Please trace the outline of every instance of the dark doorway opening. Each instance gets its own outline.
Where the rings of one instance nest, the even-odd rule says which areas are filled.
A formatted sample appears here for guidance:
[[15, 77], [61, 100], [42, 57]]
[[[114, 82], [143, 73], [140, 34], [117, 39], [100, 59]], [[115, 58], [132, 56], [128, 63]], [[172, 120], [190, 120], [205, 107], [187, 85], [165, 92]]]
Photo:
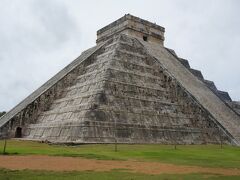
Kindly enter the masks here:
[[147, 36], [143, 36], [143, 40], [146, 41], [148, 40], [148, 37]]
[[15, 134], [15, 138], [21, 138], [22, 136], [22, 128], [21, 127], [17, 127], [16, 130]]

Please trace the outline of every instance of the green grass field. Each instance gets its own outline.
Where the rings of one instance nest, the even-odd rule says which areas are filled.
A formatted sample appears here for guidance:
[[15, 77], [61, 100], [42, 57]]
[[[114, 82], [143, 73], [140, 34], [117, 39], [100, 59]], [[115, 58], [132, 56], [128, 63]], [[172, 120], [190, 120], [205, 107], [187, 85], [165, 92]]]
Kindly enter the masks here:
[[76, 180], [180, 180], [178, 179], [185, 180], [199, 180], [203, 179], [210, 180], [239, 180], [240, 176], [221, 176], [217, 175], [201, 174], [186, 174], [182, 175], [168, 174], [154, 175], [150, 175], [135, 173], [131, 173], [118, 171], [102, 172], [94, 172], [90, 171], [80, 172], [60, 172], [62, 173], [56, 172], [36, 171], [32, 171], [26, 170], [20, 171], [0, 170], [0, 179], [3, 180], [58, 180], [67, 180], [71, 179]]
[[[88, 145], [70, 146], [54, 145], [50, 145], [43, 143], [34, 142], [28, 141], [21, 141], [11, 140], [7, 142], [7, 146], [6, 151], [10, 156], [11, 154], [20, 155], [37, 154], [55, 156], [63, 156], [80, 157], [96, 159], [107, 160], [124, 160], [133, 159], [143, 161], [157, 161], [175, 164], [188, 165], [194, 165], [208, 167], [240, 168], [240, 148], [231, 146], [223, 146], [223, 150], [219, 145], [178, 145], [176, 151], [172, 145], [126, 145], [122, 144], [118, 145], [118, 150], [116, 153], [114, 150], [114, 145], [110, 144], [100, 144]], [[3, 141], [0, 141], [0, 152], [2, 152], [3, 146]]]
[[[8, 155], [24, 155], [35, 154], [55, 156], [64, 156], [79, 157], [106, 160], [131, 160], [162, 162], [181, 165], [194, 165], [206, 167], [240, 168], [240, 148], [226, 145], [222, 148], [218, 145], [179, 145], [176, 150], [172, 145], [126, 145], [122, 144], [118, 145], [118, 151], [114, 152], [114, 145], [110, 144], [104, 144], [100, 145], [98, 144], [88, 145], [70, 146], [50, 145], [36, 142], [24, 141], [8, 140], [6, 151]], [[204, 174], [168, 175], [148, 175], [133, 173], [119, 171], [103, 172], [70, 172], [60, 173], [54, 172], [24, 171], [20, 171], [0, 170], [0, 179], [26, 179], [36, 176], [34, 179], [79, 179], [103, 179], [180, 179], [240, 179], [239, 176], [232, 177], [218, 176], [211, 176]], [[0, 152], [2, 152], [4, 142], [0, 140]]]

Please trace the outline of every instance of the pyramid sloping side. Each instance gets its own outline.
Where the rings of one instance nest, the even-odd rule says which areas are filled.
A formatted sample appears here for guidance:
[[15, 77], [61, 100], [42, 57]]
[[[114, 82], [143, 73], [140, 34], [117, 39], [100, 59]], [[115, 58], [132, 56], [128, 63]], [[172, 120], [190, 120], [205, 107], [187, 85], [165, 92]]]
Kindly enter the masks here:
[[[174, 50], [168, 48], [164, 48], [166, 49], [175, 57], [180, 61], [182, 65], [183, 65], [192, 73], [207, 85], [208, 88], [217, 96], [228, 106], [234, 111], [238, 114], [239, 114], [236, 109], [232, 107], [232, 102], [234, 103], [231, 98], [228, 92], [223, 91], [219, 90], [218, 90], [213, 81], [207, 80], [203, 78], [203, 74], [202, 76], [201, 74], [202, 77], [201, 77], [197, 74], [192, 71], [193, 70], [190, 66], [188, 60], [184, 59], [178, 57]], [[198, 70], [194, 70], [195, 72], [197, 71], [201, 73], [202, 72]]]
[[238, 115], [222, 101], [208, 88], [206, 86], [203, 82], [198, 79], [185, 68], [175, 57], [164, 48], [160, 46], [156, 46], [143, 41], [139, 40], [145, 47], [152, 56], [159, 60], [160, 63], [173, 74], [173, 75], [178, 81], [189, 93], [193, 95], [196, 99], [205, 109], [209, 111], [222, 127], [224, 128], [235, 138], [236, 144], [240, 144], [240, 119]]
[[178, 57], [174, 50], [170, 49], [165, 47], [170, 53], [171, 54], [175, 57], [176, 57], [176, 59], [180, 61], [182, 65], [183, 65], [193, 74], [200, 80], [204, 82], [210, 90], [222, 100], [228, 106], [234, 111], [238, 114], [240, 114], [230, 105], [232, 101], [232, 100], [228, 92], [222, 91], [218, 89], [217, 88], [214, 83], [213, 81], [208, 80], [204, 79], [203, 75], [202, 75], [201, 71], [194, 69], [192, 69], [188, 61], [188, 60]]
[[[65, 77], [78, 66], [81, 62], [87, 58], [101, 47], [104, 44], [100, 44], [96, 46], [89, 49], [85, 51], [77, 58], [71, 63], [58, 73], [39, 88], [31, 94], [21, 102], [8, 112], [2, 117], [0, 119], [0, 138], [4, 136], [12, 136], [6, 131], [8, 131], [15, 127], [16, 126], [21, 126], [22, 119], [27, 113], [31, 118], [31, 114], [36, 113], [32, 109], [32, 107], [28, 108], [32, 110], [30, 116], [28, 110], [29, 109], [27, 109], [30, 104], [34, 104], [36, 102], [34, 102], [37, 98], [41, 98], [41, 96], [48, 93], [49, 89], [50, 89], [62, 79]], [[15, 122], [18, 121], [17, 123]]]
[[231, 106], [240, 116], [240, 102], [238, 101], [231, 101], [233, 102], [228, 102], [229, 106]]
[[23, 132], [23, 136], [25, 139], [40, 140], [47, 140], [53, 142], [72, 142], [76, 141], [80, 142], [87, 132], [91, 132], [91, 126], [88, 121], [88, 116], [96, 116], [100, 119], [102, 114], [100, 109], [98, 112], [94, 112], [94, 115], [89, 114], [88, 111], [94, 108], [100, 97], [104, 98], [103, 88], [106, 77], [106, 70], [109, 62], [110, 62], [109, 58], [113, 52], [112, 47], [116, 44], [110, 41], [96, 51], [95, 55], [84, 60], [78, 67], [78, 72], [74, 81], [69, 87], [64, 88], [60, 96], [53, 101], [48, 109], [42, 112], [37, 118], [35, 122], [24, 127]]
[[86, 59], [79, 68], [79, 72], [75, 81], [72, 85], [64, 89], [61, 95], [53, 101], [49, 109], [41, 113], [34, 123], [30, 124], [24, 128], [24, 138], [39, 140], [47, 140], [53, 142], [94, 143], [112, 143], [116, 141], [123, 143], [163, 143], [168, 144], [172, 143], [187, 144], [216, 143], [223, 141], [226, 143], [231, 143], [231, 138], [226, 133], [204, 108], [187, 92], [159, 61], [149, 55], [145, 48], [139, 41], [132, 37], [124, 35], [120, 35], [107, 44], [103, 46], [101, 51], [97, 51], [96, 56]]

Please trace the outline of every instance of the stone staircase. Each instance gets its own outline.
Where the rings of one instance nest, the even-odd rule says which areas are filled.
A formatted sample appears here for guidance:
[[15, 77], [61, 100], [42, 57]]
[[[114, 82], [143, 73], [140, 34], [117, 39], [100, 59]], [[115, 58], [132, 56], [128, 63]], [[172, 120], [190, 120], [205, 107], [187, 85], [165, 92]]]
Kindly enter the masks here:
[[159, 46], [152, 45], [151, 43], [147, 43], [143, 41], [140, 41], [148, 51], [150, 55], [151, 55], [157, 59], [178, 81], [189, 93], [193, 95], [196, 99], [217, 121], [222, 127], [224, 129], [228, 132], [228, 134], [233, 136], [234, 143], [239, 145], [240, 141], [240, 118], [238, 114], [224, 102], [215, 93], [211, 91], [203, 81], [197, 76], [192, 74], [187, 67], [179, 61], [179, 59], [163, 47]]

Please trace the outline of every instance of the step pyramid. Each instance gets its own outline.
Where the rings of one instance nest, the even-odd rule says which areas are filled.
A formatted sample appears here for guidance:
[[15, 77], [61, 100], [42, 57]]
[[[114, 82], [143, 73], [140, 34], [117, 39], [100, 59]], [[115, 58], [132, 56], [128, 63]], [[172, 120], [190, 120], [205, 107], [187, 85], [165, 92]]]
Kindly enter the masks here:
[[228, 93], [218, 90], [212, 81], [205, 80], [200, 71], [192, 69], [187, 60], [178, 57], [174, 51], [164, 46], [164, 28], [134, 16], [128, 14], [98, 31], [97, 44], [96, 46], [84, 52], [75, 60], [33, 93], [11, 110], [0, 119], [0, 138], [10, 137], [21, 138], [28, 140], [45, 141], [56, 143], [140, 143], [185, 144], [223, 143], [240, 145], [240, 116], [237, 109], [233, 108], [232, 101]]

